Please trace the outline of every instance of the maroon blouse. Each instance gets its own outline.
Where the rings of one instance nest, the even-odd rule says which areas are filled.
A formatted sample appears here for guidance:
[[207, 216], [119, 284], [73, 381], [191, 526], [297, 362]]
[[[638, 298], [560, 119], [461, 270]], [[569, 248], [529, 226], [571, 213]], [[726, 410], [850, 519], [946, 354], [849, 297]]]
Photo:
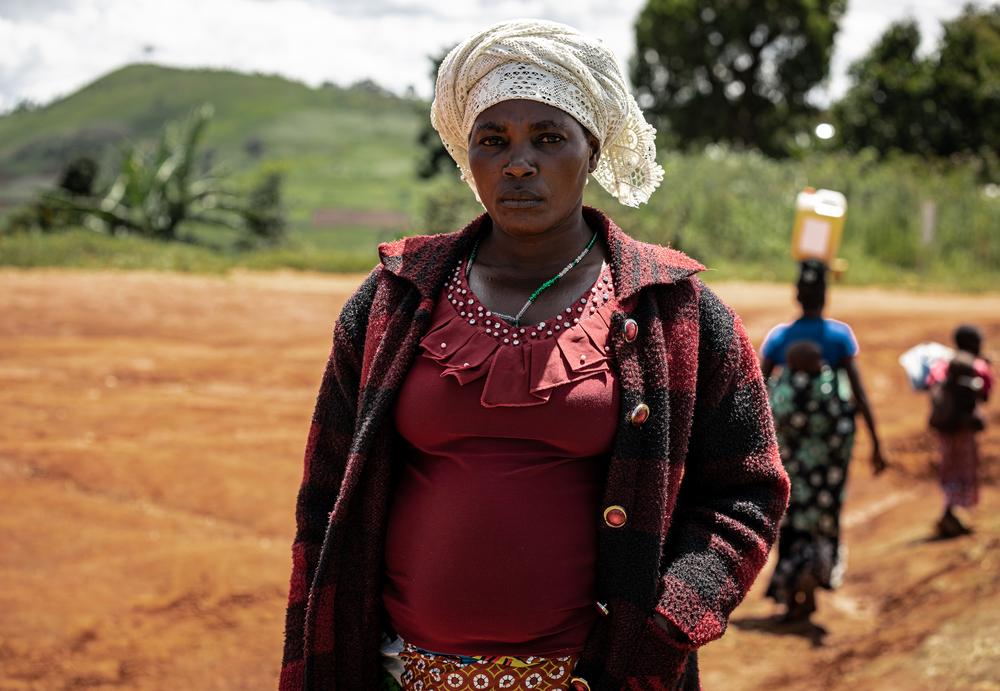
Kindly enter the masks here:
[[407, 375], [394, 410], [395, 425], [409, 446], [390, 509], [386, 550], [386, 583], [382, 597], [392, 624], [404, 640], [426, 650], [450, 654], [551, 656], [581, 651], [595, 616], [596, 523], [618, 416], [619, 394], [605, 355], [614, 299], [610, 274], [606, 264], [595, 285], [556, 318], [518, 330], [496, 319], [478, 300], [465, 282], [463, 261], [454, 272], [438, 301], [421, 352]]

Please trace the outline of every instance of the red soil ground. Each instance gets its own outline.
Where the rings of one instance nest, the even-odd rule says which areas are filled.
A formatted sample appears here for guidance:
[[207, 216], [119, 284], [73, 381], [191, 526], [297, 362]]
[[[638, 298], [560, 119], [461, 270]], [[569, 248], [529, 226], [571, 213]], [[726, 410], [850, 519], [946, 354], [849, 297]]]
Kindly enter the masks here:
[[[145, 689], [272, 689], [279, 669], [294, 497], [301, 471], [301, 453], [334, 317], [359, 278], [284, 274], [237, 274], [224, 278], [145, 273], [41, 271], [0, 271], [0, 673], [0, 689], [140, 688]], [[851, 322], [862, 344], [861, 362], [893, 469], [874, 479], [867, 465], [868, 437], [860, 433], [844, 517], [851, 560], [843, 589], [823, 596], [813, 626], [786, 627], [774, 623], [772, 604], [761, 597], [767, 570], [733, 618], [727, 636], [703, 649], [702, 666], [705, 689], [1000, 689], [1000, 501], [995, 483], [1000, 469], [1000, 405], [986, 409], [993, 426], [981, 439], [986, 480], [973, 535], [946, 542], [929, 540], [940, 501], [934, 478], [935, 450], [924, 426], [926, 398], [909, 390], [895, 358], [920, 340], [945, 340], [958, 320], [981, 323], [995, 354], [1000, 347], [1000, 298], [834, 288], [830, 315]], [[792, 315], [791, 292], [787, 286], [720, 284], [718, 290], [742, 315], [757, 344], [771, 325]]]

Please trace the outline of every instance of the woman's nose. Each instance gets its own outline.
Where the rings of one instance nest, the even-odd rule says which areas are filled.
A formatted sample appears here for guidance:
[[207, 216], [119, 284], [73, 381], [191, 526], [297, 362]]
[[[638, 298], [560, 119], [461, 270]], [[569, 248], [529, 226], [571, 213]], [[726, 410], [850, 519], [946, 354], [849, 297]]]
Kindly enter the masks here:
[[537, 167], [526, 151], [522, 148], [513, 148], [510, 152], [510, 158], [503, 168], [503, 172], [505, 176], [517, 178], [530, 177], [537, 173]]

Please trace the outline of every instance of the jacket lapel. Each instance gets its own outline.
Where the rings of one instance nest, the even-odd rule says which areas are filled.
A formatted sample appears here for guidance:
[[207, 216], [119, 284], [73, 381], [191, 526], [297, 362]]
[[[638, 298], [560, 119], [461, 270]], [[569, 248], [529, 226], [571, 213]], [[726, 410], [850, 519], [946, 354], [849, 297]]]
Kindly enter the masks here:
[[379, 448], [375, 442], [387, 440], [386, 425], [393, 403], [416, 354], [420, 340], [428, 328], [435, 301], [450, 270], [472, 243], [489, 217], [483, 214], [458, 232], [439, 235], [409, 237], [380, 245], [378, 249], [384, 271], [402, 280], [385, 280], [380, 282], [371, 306], [365, 340], [354, 440], [346, 466], [340, 491], [331, 520], [331, 526], [343, 519], [344, 507], [349, 507], [366, 465]]
[[381, 263], [386, 271], [412, 284], [423, 298], [434, 301], [449, 272], [458, 260], [469, 252], [477, 235], [490, 227], [491, 223], [488, 215], [484, 213], [472, 221], [460, 231], [445, 234], [413, 236], [382, 244], [378, 248]]
[[609, 255], [609, 263], [612, 270], [616, 295], [619, 301], [627, 301], [647, 287], [672, 284], [706, 269], [703, 265], [677, 250], [635, 240], [629, 236], [601, 211], [590, 207], [584, 207], [584, 216], [590, 225], [602, 233]]

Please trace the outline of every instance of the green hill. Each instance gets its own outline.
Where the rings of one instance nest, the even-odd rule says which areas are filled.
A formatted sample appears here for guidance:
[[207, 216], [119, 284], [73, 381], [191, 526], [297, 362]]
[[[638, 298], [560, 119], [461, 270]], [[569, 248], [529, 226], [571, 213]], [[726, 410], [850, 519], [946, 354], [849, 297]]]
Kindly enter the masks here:
[[129, 66], [104, 76], [74, 94], [39, 109], [0, 117], [0, 182], [0, 201], [12, 202], [25, 199], [38, 183], [51, 181], [71, 157], [81, 154], [95, 155], [110, 165], [117, 145], [124, 140], [140, 141], [153, 138], [167, 121], [181, 118], [201, 103], [212, 102], [216, 113], [205, 140], [213, 162], [247, 176], [260, 165], [277, 166], [286, 173], [288, 201], [294, 223], [304, 223], [318, 210], [327, 208], [408, 212], [415, 184], [416, 133], [428, 109], [425, 102], [403, 99], [371, 89], [329, 87], [313, 88], [281, 77], [214, 70], [182, 70], [142, 64]]

